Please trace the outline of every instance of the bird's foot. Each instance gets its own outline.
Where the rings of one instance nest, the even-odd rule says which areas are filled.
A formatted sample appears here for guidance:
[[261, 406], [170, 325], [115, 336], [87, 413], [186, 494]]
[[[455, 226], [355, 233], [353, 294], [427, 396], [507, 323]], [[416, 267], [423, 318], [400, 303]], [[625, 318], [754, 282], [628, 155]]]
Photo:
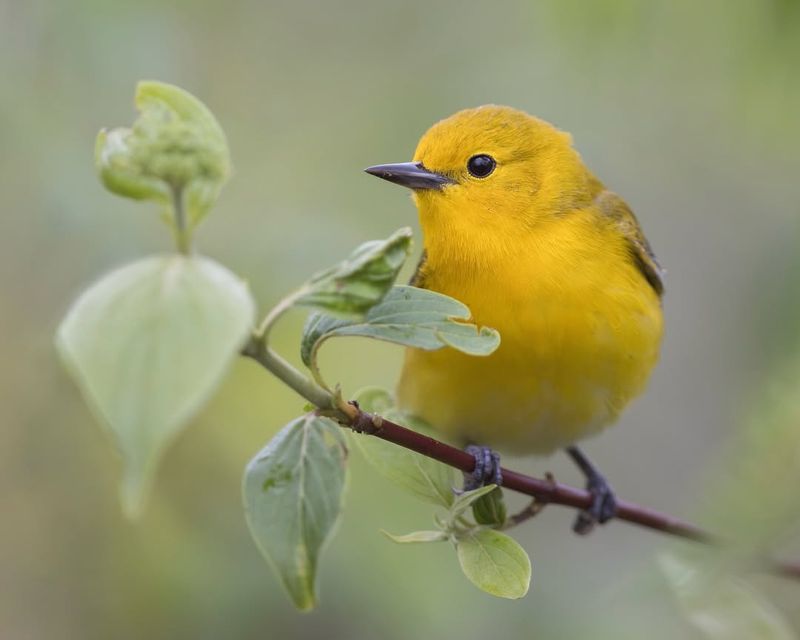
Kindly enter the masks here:
[[573, 531], [580, 535], [585, 535], [591, 532], [597, 524], [603, 524], [615, 516], [617, 509], [617, 502], [616, 497], [610, 485], [603, 475], [597, 470], [579, 448], [573, 446], [566, 449], [568, 453], [583, 472], [587, 480], [586, 488], [593, 498], [589, 508], [579, 513], [573, 526]]
[[616, 515], [617, 503], [615, 495], [610, 485], [602, 475], [598, 474], [588, 478], [586, 488], [592, 496], [592, 502], [589, 508], [579, 513], [573, 526], [573, 530], [580, 535], [585, 535], [591, 532], [597, 524], [603, 524]]
[[470, 491], [481, 487], [487, 484], [495, 484], [499, 486], [502, 484], [502, 477], [499, 454], [488, 447], [473, 445], [469, 445], [464, 450], [475, 458], [475, 465], [472, 473], [464, 473], [464, 478], [463, 491]]

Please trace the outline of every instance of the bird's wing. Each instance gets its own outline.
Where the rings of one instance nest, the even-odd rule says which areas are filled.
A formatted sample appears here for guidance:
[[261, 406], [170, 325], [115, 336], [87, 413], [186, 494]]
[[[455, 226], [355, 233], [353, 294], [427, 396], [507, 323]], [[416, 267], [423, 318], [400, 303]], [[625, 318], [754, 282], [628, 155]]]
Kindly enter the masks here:
[[664, 292], [664, 272], [651, 248], [649, 243], [642, 230], [635, 215], [625, 201], [616, 194], [607, 190], [602, 190], [595, 199], [595, 203], [602, 214], [613, 221], [628, 240], [632, 256], [637, 267], [660, 297]]
[[426, 252], [424, 250], [419, 260], [414, 273], [409, 282], [409, 285], [420, 288], [425, 288], [425, 282], [424, 267], [426, 262], [427, 256]]

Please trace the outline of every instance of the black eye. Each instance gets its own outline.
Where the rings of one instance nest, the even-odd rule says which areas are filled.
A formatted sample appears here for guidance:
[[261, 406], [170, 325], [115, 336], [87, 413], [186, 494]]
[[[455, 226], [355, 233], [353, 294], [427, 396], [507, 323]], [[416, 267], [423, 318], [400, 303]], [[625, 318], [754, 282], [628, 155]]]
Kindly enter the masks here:
[[491, 156], [484, 154], [479, 154], [470, 158], [467, 164], [468, 171], [473, 176], [479, 178], [484, 178], [491, 174], [496, 166], [496, 162]]

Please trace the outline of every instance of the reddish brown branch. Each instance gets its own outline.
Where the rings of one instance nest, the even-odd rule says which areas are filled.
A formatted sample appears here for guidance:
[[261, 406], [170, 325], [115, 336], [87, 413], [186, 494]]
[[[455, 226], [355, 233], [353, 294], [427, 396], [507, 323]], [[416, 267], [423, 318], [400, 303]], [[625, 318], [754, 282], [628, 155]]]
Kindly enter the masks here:
[[774, 563], [772, 568], [774, 573], [781, 576], [797, 580], [800, 580], [800, 562], [794, 562], [780, 561]]
[[[351, 405], [348, 408], [345, 424], [356, 431], [366, 433], [404, 447], [468, 473], [473, 470], [475, 462], [473, 456], [459, 449], [382, 418], [372, 416]], [[502, 468], [503, 487], [535, 498], [540, 502], [582, 509], [588, 508], [592, 498], [588, 491], [578, 489], [546, 479], [540, 479]], [[624, 521], [675, 536], [707, 544], [715, 544], [720, 542], [716, 536], [692, 524], [634, 503], [618, 500], [618, 509], [615, 519]], [[772, 565], [772, 572], [782, 576], [800, 580], [800, 563], [777, 562]]]
[[[277, 376], [302, 396], [317, 406], [322, 413], [359, 432], [367, 433], [411, 450], [468, 473], [473, 471], [475, 462], [473, 456], [461, 450], [387, 420], [362, 411], [354, 404], [347, 404], [335, 399], [325, 390], [308, 380], [266, 346], [262, 338], [254, 337], [242, 350], [242, 355], [252, 358]], [[540, 479], [502, 468], [503, 487], [532, 497], [539, 502], [584, 509], [589, 506], [592, 498], [587, 491], [554, 482], [552, 478]], [[692, 524], [636, 504], [618, 500], [616, 519], [675, 536], [707, 544], [715, 544], [719, 542], [716, 536]], [[771, 573], [800, 581], [800, 562], [769, 562], [765, 563]]]

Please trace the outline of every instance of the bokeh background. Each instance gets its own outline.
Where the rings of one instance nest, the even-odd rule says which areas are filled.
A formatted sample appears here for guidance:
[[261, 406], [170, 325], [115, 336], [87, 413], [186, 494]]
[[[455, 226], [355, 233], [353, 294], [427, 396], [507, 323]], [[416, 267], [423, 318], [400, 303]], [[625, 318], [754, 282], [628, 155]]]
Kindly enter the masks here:
[[[554, 506], [516, 533], [533, 560], [533, 589], [522, 602], [499, 601], [481, 593], [461, 577], [454, 554], [444, 546], [394, 547], [377, 530], [400, 532], [430, 527], [431, 510], [391, 487], [354, 453], [345, 517], [321, 564], [321, 607], [309, 616], [295, 613], [249, 538], [241, 510], [240, 477], [244, 464], [303, 403], [250, 362], [237, 362], [223, 387], [166, 455], [148, 512], [133, 525], [121, 517], [115, 488], [121, 464], [56, 359], [52, 339], [55, 327], [78, 292], [107, 269], [171, 246], [153, 207], [119, 199], [102, 190], [93, 170], [93, 141], [98, 128], [132, 123], [134, 85], [142, 77], [175, 83], [195, 93], [213, 109], [228, 134], [237, 171], [196, 239], [200, 250], [247, 277], [263, 310], [308, 274], [346, 255], [354, 245], [417, 221], [406, 192], [361, 173], [370, 163], [410, 160], [417, 139], [430, 124], [460, 108], [493, 102], [521, 107], [569, 130], [592, 169], [633, 206], [668, 273], [664, 354], [647, 392], [612, 430], [586, 446], [622, 496], [700, 522], [709, 522], [706, 489], [718, 479], [722, 453], [757, 408], [760, 396], [798, 337], [800, 160], [800, 4], [794, 0], [608, 1], [342, 2], [0, 0], [0, 289], [3, 354], [0, 377], [0, 638], [343, 638], [534, 637], [539, 638], [612, 637], [698, 637], [657, 577], [653, 558], [676, 545], [661, 536], [615, 522], [583, 540], [568, 533], [573, 513]], [[323, 369], [350, 392], [365, 384], [392, 385], [401, 359], [398, 348], [353, 341], [325, 347]], [[800, 630], [800, 585], [761, 575], [752, 583]], [[554, 472], [560, 481], [580, 483], [579, 475], [561, 457], [510, 462], [532, 473]], [[281, 325], [277, 345], [294, 357], [302, 314]]]

